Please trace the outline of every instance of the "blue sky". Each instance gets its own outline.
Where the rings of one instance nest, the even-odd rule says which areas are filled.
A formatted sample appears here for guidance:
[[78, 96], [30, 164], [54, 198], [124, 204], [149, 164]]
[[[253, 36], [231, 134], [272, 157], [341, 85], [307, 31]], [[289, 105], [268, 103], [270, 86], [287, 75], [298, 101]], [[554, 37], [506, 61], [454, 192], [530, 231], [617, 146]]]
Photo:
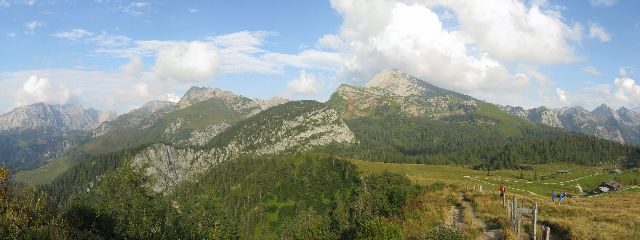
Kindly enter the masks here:
[[154, 99], [177, 101], [191, 85], [217, 87], [253, 98], [285, 97], [292, 99], [326, 100], [339, 84], [361, 85], [382, 69], [398, 68], [436, 85], [465, 93], [494, 103], [534, 107], [542, 105], [556, 107], [580, 105], [590, 109], [604, 102], [616, 108], [621, 106], [640, 107], [640, 85], [636, 83], [640, 49], [640, 2], [628, 0], [587, 0], [583, 1], [505, 0], [470, 1], [456, 0], [418, 0], [250, 1], [136, 1], [114, 0], [78, 1], [70, 0], [0, 0], [0, 112], [6, 112], [17, 106], [41, 101], [53, 104], [74, 103], [123, 113]]

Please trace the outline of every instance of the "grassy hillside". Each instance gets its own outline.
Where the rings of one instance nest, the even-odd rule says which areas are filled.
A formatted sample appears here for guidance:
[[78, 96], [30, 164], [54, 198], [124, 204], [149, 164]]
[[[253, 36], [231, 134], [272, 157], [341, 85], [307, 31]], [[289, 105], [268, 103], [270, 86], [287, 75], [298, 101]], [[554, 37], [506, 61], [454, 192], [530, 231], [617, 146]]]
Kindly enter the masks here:
[[50, 183], [54, 179], [62, 174], [68, 170], [73, 164], [69, 156], [66, 155], [48, 162], [41, 166], [33, 170], [24, 171], [18, 172], [13, 176], [13, 180], [17, 182], [26, 184], [30, 186], [35, 186], [44, 185]]
[[[148, 128], [140, 130], [109, 133], [94, 140], [80, 148], [85, 152], [94, 154], [120, 151], [128, 148], [132, 148], [147, 144], [161, 142], [175, 142], [189, 138], [191, 132], [198, 129], [203, 129], [211, 125], [225, 122], [229, 124], [233, 124], [246, 117], [247, 112], [238, 112], [219, 99], [210, 99], [208, 100], [196, 103], [186, 108], [173, 111], [160, 118], [155, 124]], [[175, 133], [167, 133], [164, 131], [172, 125], [176, 126], [178, 121], [182, 122]]]

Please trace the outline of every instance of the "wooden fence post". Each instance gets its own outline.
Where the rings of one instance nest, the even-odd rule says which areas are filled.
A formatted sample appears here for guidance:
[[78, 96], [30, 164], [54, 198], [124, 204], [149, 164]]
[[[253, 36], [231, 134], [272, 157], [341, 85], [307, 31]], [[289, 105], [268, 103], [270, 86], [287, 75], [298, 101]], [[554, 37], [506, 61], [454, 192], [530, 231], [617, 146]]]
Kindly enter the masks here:
[[536, 238], [537, 222], [537, 215], [538, 209], [537, 203], [534, 203], [532, 207], [533, 214], [533, 218], [532, 222], [533, 226], [533, 240], [537, 239]]
[[[517, 203], [517, 196], [514, 195], [513, 198], [511, 208], [512, 206], [511, 213], [512, 213], [511, 216], [512, 226], [516, 224], [512, 224], [515, 223]], [[514, 231], [517, 229], [513, 228]]]

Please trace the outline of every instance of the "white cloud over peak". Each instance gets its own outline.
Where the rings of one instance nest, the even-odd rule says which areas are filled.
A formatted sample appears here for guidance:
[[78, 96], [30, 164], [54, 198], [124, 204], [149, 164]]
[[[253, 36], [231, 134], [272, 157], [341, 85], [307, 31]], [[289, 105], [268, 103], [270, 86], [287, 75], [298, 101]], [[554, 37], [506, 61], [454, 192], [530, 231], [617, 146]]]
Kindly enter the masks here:
[[593, 6], [598, 7], [609, 7], [614, 5], [619, 1], [617, 0], [590, 0], [590, 4]]
[[308, 95], [317, 94], [321, 91], [320, 83], [317, 79], [313, 74], [309, 74], [304, 71], [301, 71], [297, 79], [290, 80], [287, 85], [288, 86], [287, 91], [285, 95], [289, 96], [298, 95]]
[[218, 51], [213, 45], [204, 42], [194, 41], [194, 42], [174, 44], [175, 45], [159, 49], [157, 55], [156, 61], [153, 70], [156, 75], [163, 78], [175, 80], [187, 83], [193, 83], [206, 81], [211, 79], [218, 69], [220, 61]]
[[520, 90], [530, 85], [530, 78], [523, 74], [512, 73], [503, 65], [486, 52], [478, 51], [473, 45], [473, 39], [463, 32], [445, 28], [436, 13], [426, 6], [419, 4], [394, 3], [387, 1], [372, 2], [359, 0], [352, 1], [332, 1], [333, 6], [343, 15], [344, 20], [340, 33], [341, 39], [346, 42], [347, 48], [344, 53], [343, 78], [365, 80], [385, 68], [397, 68], [443, 87], [466, 92], [487, 91], [493, 93], [504, 93]]
[[47, 78], [42, 78], [32, 74], [22, 85], [21, 88], [16, 91], [13, 96], [15, 106], [20, 106], [40, 102], [44, 102], [52, 104], [65, 104], [71, 96], [70, 90], [63, 85], [50, 82]]
[[604, 27], [597, 23], [591, 23], [590, 21], [589, 26], [589, 37], [593, 39], [597, 39], [602, 42], [607, 42], [611, 41], [611, 36]]
[[567, 98], [566, 93], [565, 91], [559, 88], [556, 88], [556, 94], [559, 100], [566, 103], [567, 102]]
[[181, 97], [172, 92], [171, 93], [167, 93], [161, 100], [172, 101], [170, 102], [178, 103], [180, 101]]

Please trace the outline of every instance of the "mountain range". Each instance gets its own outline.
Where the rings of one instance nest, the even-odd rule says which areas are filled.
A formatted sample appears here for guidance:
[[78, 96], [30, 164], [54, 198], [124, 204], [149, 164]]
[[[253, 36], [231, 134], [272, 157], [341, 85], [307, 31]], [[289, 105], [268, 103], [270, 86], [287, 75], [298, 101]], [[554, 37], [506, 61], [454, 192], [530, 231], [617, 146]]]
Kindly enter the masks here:
[[[228, 237], [236, 229], [243, 238], [277, 238], [284, 235], [291, 223], [310, 221], [329, 227], [334, 221], [341, 223], [322, 232], [339, 232], [346, 240], [368, 235], [367, 228], [358, 224], [374, 224], [380, 215], [396, 219], [416, 189], [406, 176], [387, 173], [377, 176], [362, 176], [350, 160], [360, 160], [399, 163], [446, 164], [489, 171], [500, 169], [532, 170], [534, 164], [559, 163], [626, 168], [639, 167], [640, 150], [635, 146], [605, 139], [598, 129], [612, 125], [625, 137], [624, 129], [633, 127], [638, 118], [635, 110], [612, 110], [603, 106], [591, 112], [578, 108], [551, 110], [544, 108], [530, 110], [488, 103], [470, 96], [443, 89], [398, 70], [384, 70], [362, 86], [340, 85], [326, 103], [310, 100], [294, 101], [278, 98], [266, 100], [252, 99], [220, 89], [195, 87], [188, 90], [179, 102], [154, 101], [121, 116], [75, 106], [38, 104], [22, 107], [0, 117], [9, 127], [0, 133], [0, 140], [7, 144], [2, 155], [15, 171], [14, 181], [37, 187], [46, 193], [50, 203], [60, 207], [79, 239], [88, 236], [108, 238], [147, 238], [152, 235], [178, 239], [188, 234], [203, 234], [203, 229], [219, 229], [206, 234], [220, 234], [220, 226], [229, 226]], [[223, 235], [192, 235], [192, 239]]]
[[[326, 103], [311, 101], [290, 101], [278, 98], [267, 100], [252, 99], [219, 89], [194, 87], [188, 90], [178, 103], [153, 101], [135, 110], [99, 125], [89, 117], [67, 122], [79, 123], [62, 129], [80, 129], [87, 137], [49, 156], [54, 159], [70, 149], [71, 168], [92, 168], [94, 172], [77, 187], [85, 189], [94, 177], [116, 166], [111, 162], [103, 169], [96, 170], [94, 161], [91, 166], [83, 165], [88, 157], [97, 159], [124, 151], [132, 154], [132, 165], [139, 167], [153, 180], [148, 184], [157, 192], [168, 192], [184, 182], [197, 181], [207, 170], [223, 162], [239, 158], [295, 154], [323, 149], [346, 157], [377, 161], [420, 163], [456, 163], [482, 168], [518, 167], [522, 164], [559, 161], [590, 163], [594, 161], [621, 162], [620, 155], [627, 147], [620, 145], [608, 147], [611, 143], [571, 134], [557, 127], [563, 126], [560, 119], [573, 119], [566, 113], [558, 117], [554, 111], [502, 107], [435, 86], [401, 71], [392, 69], [381, 72], [363, 86], [340, 85]], [[633, 118], [631, 113], [614, 115], [628, 122]], [[601, 123], [603, 113], [601, 109], [589, 115], [600, 116], [593, 123]], [[567, 130], [581, 132], [590, 125], [580, 128]], [[552, 144], [542, 148], [536, 146], [542, 142]], [[570, 143], [570, 147], [560, 150], [556, 148]], [[607, 151], [598, 152], [601, 144]], [[65, 178], [65, 174], [49, 178]], [[17, 116], [13, 111], [6, 116]]]
[[521, 107], [502, 106], [502, 109], [509, 113], [535, 123], [539, 123], [554, 127], [561, 128], [574, 132], [592, 135], [604, 139], [637, 145], [640, 144], [640, 109], [629, 109], [623, 106], [616, 111], [604, 103], [591, 111], [589, 111], [582, 107], [566, 107], [558, 109], [551, 109], [544, 107], [540, 107], [526, 110]]

